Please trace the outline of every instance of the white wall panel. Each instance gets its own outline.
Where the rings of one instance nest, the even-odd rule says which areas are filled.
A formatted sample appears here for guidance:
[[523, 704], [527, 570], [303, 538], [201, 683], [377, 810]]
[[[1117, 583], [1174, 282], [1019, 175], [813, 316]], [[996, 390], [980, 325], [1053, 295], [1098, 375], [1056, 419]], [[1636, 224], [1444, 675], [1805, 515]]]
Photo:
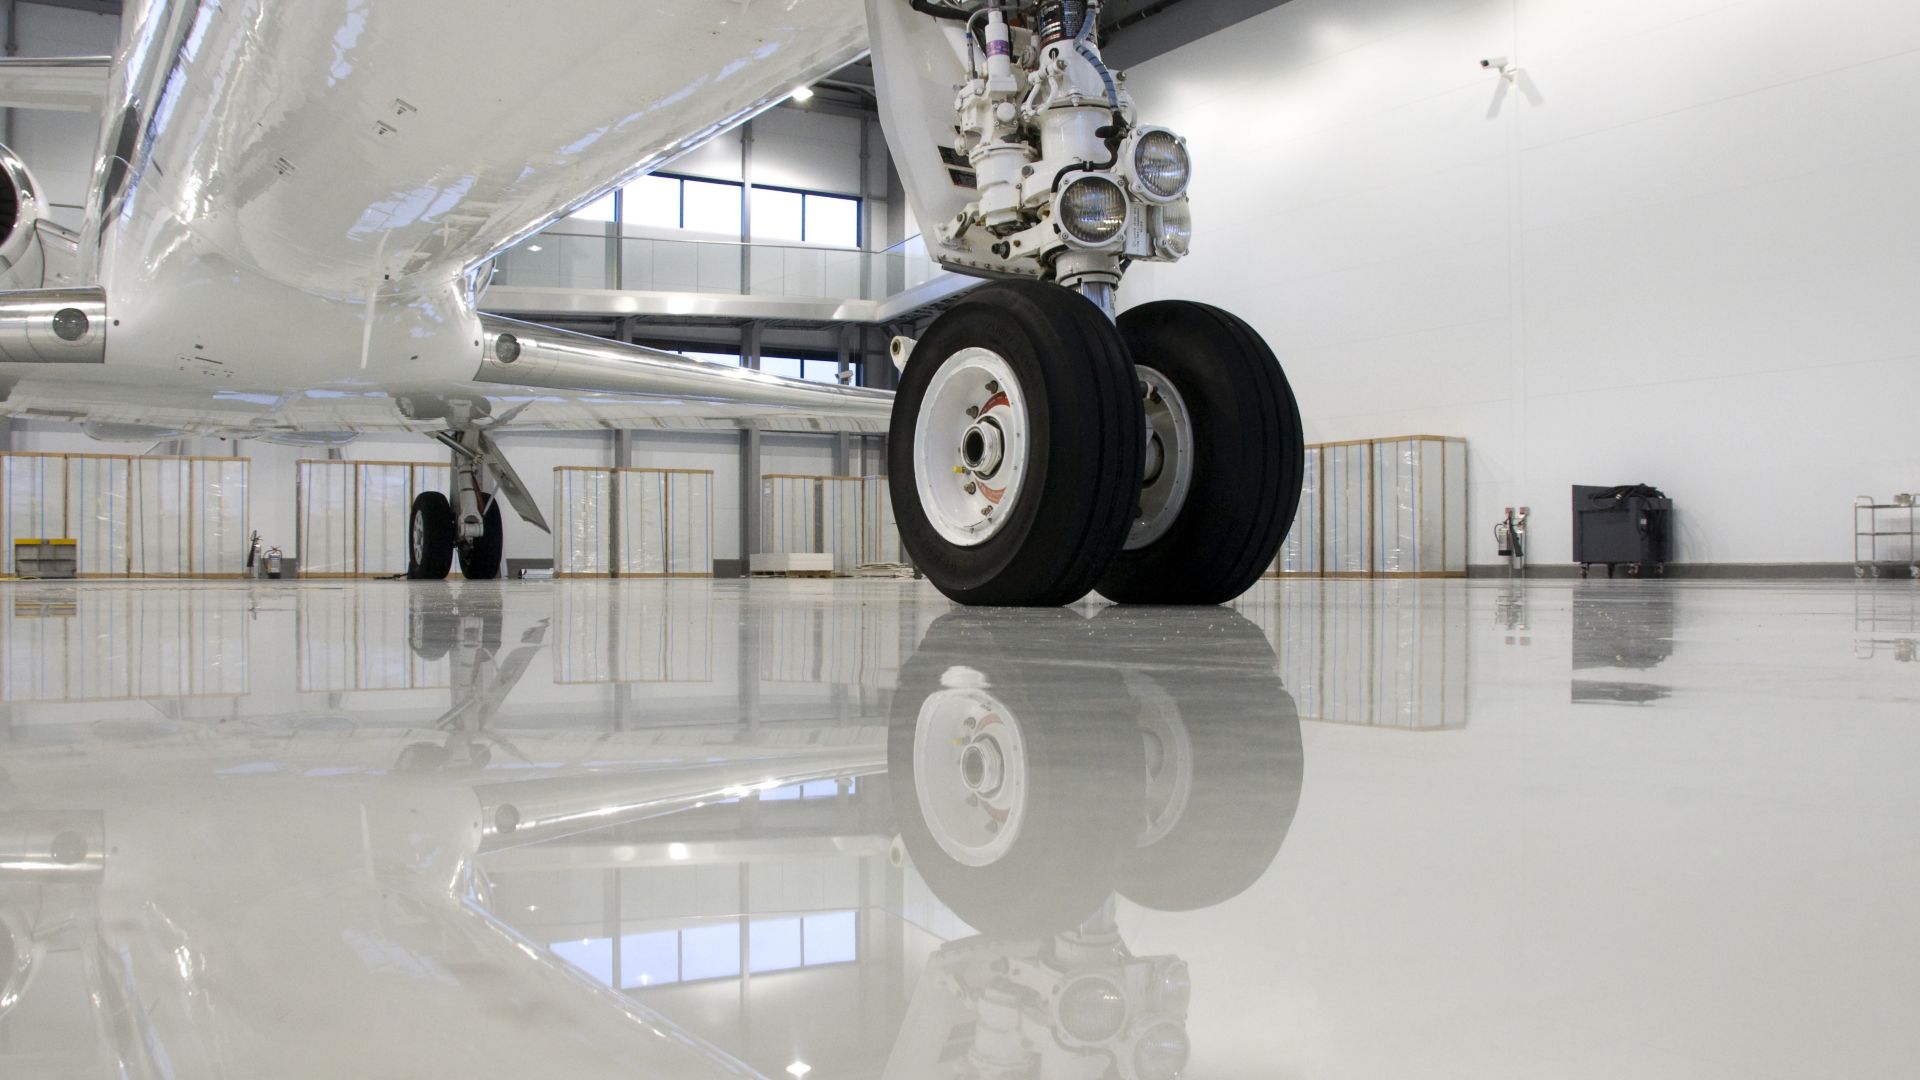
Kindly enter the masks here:
[[134, 516], [131, 570], [134, 576], [177, 576], [187, 574], [191, 569], [192, 519], [192, 463], [182, 458], [158, 458], [142, 457], [132, 459], [132, 492]]
[[68, 517], [69, 535], [76, 540], [78, 573], [84, 576], [126, 576], [131, 559], [131, 463], [127, 458], [106, 456], [68, 457], [67, 462]]
[[0, 479], [5, 485], [4, 523], [5, 528], [3, 560], [6, 574], [14, 573], [13, 542], [20, 538], [66, 537], [66, 461], [60, 456], [35, 454], [10, 454], [5, 457]]
[[197, 575], [237, 576], [244, 572], [250, 533], [248, 497], [250, 464], [244, 459], [223, 459], [201, 458], [191, 461], [190, 522], [190, 570]]
[[[1920, 186], [1920, 6], [1893, 0], [1842, 0], [1821, 6], [1780, 0], [1479, 0], [1296, 0], [1132, 69], [1142, 117], [1186, 133], [1196, 162], [1194, 255], [1175, 267], [1136, 267], [1123, 300], [1184, 296], [1223, 304], [1249, 319], [1287, 364], [1312, 440], [1337, 441], [1419, 430], [1466, 437], [1475, 448], [1465, 539], [1471, 563], [1494, 563], [1491, 525], [1504, 505], [1529, 505], [1535, 561], [1570, 558], [1568, 487], [1576, 483], [1654, 482], [1677, 500], [1678, 560], [1733, 562], [1845, 561], [1850, 555], [1844, 523], [1853, 495], [1910, 490], [1920, 457], [1910, 436], [1912, 403], [1920, 398], [1920, 202], [1910, 194]], [[1525, 74], [1511, 89], [1475, 61], [1510, 56]], [[1781, 490], [1831, 513], [1780, 514]]]
[[354, 464], [329, 461], [303, 461], [297, 465], [297, 481], [300, 497], [296, 553], [299, 562], [298, 573], [309, 576], [353, 574], [357, 572], [354, 545], [355, 521]]

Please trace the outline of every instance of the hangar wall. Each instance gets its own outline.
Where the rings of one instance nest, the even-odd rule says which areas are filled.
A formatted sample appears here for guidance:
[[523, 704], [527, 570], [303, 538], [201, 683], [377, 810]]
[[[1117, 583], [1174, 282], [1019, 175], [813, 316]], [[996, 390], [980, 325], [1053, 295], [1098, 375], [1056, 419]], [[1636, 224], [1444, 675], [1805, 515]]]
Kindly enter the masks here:
[[[1132, 69], [1130, 84], [1145, 117], [1188, 135], [1194, 157], [1195, 254], [1176, 266], [1135, 268], [1123, 298], [1197, 297], [1235, 310], [1256, 324], [1288, 366], [1312, 442], [1419, 431], [1468, 437], [1471, 448], [1471, 562], [1493, 564], [1492, 524], [1505, 504], [1534, 506], [1533, 560], [1567, 563], [1570, 484], [1656, 483], [1677, 500], [1678, 561], [1701, 563], [1850, 562], [1849, 505], [1856, 494], [1911, 490], [1920, 467], [1912, 420], [1920, 394], [1920, 163], [1920, 7], [1904, 0], [1617, 0], [1297, 0]], [[1477, 61], [1504, 55], [1525, 71], [1508, 90]]]

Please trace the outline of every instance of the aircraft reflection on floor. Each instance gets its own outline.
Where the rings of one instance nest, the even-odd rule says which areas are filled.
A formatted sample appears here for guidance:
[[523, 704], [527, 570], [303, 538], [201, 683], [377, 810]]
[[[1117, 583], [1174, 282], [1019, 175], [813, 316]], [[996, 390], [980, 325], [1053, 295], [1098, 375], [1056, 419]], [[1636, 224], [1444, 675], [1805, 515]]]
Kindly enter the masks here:
[[1187, 1058], [1187, 972], [1178, 956], [1134, 956], [1122, 939], [1127, 910], [1191, 911], [1229, 901], [1265, 874], [1286, 835], [1299, 796], [1302, 762], [1299, 726], [1263, 632], [1232, 611], [956, 611], [938, 618], [901, 668], [889, 711], [886, 768], [829, 784], [783, 774], [779, 786], [603, 830], [480, 857], [491, 912], [604, 986], [626, 992], [704, 1044], [726, 1048], [755, 1070], [773, 1076], [795, 1060], [833, 1074], [875, 1074], [899, 1080], [967, 1075], [1174, 1077]]
[[888, 1078], [977, 1076], [1171, 1078], [1182, 1073], [1190, 1052], [1186, 1025], [1191, 986], [1187, 965], [1176, 956], [1135, 956], [1124, 943], [1117, 896], [1149, 910], [1192, 911], [1226, 902], [1267, 872], [1285, 837], [1299, 799], [1303, 762], [1298, 721], [1263, 632], [1235, 613], [1209, 610], [1149, 613], [1113, 607], [1088, 620], [1072, 612], [960, 611], [938, 620], [902, 673], [889, 732], [889, 771], [905, 856], [936, 897], [980, 934], [944, 944], [924, 967], [885, 1073]]

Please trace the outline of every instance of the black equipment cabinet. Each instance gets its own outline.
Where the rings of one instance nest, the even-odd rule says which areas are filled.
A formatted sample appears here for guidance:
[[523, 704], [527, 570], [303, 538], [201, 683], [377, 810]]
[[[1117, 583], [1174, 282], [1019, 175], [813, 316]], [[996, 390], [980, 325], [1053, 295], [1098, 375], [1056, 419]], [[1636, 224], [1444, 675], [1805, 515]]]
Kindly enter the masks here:
[[1626, 566], [1630, 574], [1638, 576], [1647, 566], [1664, 575], [1664, 564], [1670, 560], [1672, 501], [1658, 489], [1643, 484], [1611, 487], [1575, 485], [1572, 490], [1573, 532], [1573, 558], [1584, 578], [1592, 565], [1605, 564], [1610, 578], [1617, 566]]

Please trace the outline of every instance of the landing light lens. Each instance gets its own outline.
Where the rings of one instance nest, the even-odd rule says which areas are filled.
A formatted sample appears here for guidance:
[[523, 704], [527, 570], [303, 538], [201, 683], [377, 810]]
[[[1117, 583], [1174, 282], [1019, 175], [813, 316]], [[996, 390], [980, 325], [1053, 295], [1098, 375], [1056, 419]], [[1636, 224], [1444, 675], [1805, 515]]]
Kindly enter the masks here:
[[1157, 199], [1172, 199], [1184, 193], [1190, 178], [1190, 161], [1186, 148], [1176, 136], [1166, 130], [1151, 130], [1141, 136], [1136, 143], [1134, 155], [1134, 170], [1136, 176], [1149, 195]]
[[1134, 1047], [1134, 1075], [1143, 1080], [1174, 1080], [1182, 1075], [1188, 1063], [1191, 1048], [1189, 1039], [1183, 1027], [1174, 1023], [1166, 1022], [1154, 1026], [1141, 1036]]
[[1060, 1023], [1067, 1035], [1083, 1043], [1097, 1043], [1111, 1038], [1121, 1031], [1126, 1015], [1126, 1000], [1118, 986], [1105, 978], [1088, 977], [1075, 982], [1062, 993], [1059, 1006]]
[[52, 328], [57, 337], [65, 341], [72, 342], [79, 340], [86, 335], [90, 327], [90, 320], [84, 312], [77, 308], [65, 308], [56, 312], [52, 318]]
[[521, 346], [517, 338], [511, 334], [502, 334], [497, 338], [495, 349], [497, 359], [504, 364], [510, 364], [516, 361], [521, 354]]
[[1181, 258], [1189, 253], [1192, 228], [1190, 205], [1185, 199], [1152, 208], [1149, 217], [1149, 229], [1156, 253], [1164, 258]]
[[1105, 176], [1087, 176], [1073, 181], [1064, 189], [1060, 201], [1061, 224], [1071, 238], [1087, 245], [1101, 245], [1114, 238], [1124, 227], [1127, 217], [1127, 201], [1118, 184]]

